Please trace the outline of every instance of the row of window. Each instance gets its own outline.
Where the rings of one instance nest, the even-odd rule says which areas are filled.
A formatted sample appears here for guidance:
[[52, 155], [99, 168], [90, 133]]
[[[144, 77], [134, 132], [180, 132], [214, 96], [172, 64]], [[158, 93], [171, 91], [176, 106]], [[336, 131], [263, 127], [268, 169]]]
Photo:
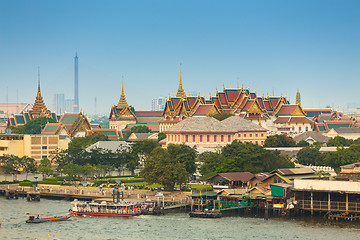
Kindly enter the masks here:
[[[243, 138], [248, 138], [246, 137], [252, 138], [253, 136], [253, 135], [251, 132], [248, 137], [246, 133], [244, 133], [243, 136]], [[256, 138], [260, 135], [257, 133], [254, 134]], [[240, 139], [242, 134], [240, 133], [239, 133], [238, 136]], [[264, 133], [261, 133], [260, 136], [263, 137], [264, 137]]]
[[[218, 142], [216, 141], [220, 140], [220, 142], [224, 142], [225, 140], [228, 142], [232, 142], [233, 138], [233, 136], [231, 135], [220, 135], [218, 139], [218, 135], [212, 135], [214, 136], [206, 135], [199, 135], [198, 139], [200, 143], [201, 142], [211, 142], [211, 138], [213, 141], [214, 142]], [[189, 139], [191, 139], [191, 142], [196, 142], [196, 135], [185, 135], [185, 142], [189, 142]], [[171, 135], [170, 137], [170, 141], [173, 142], [180, 142], [180, 135]]]
[[[213, 142], [218, 142], [216, 141], [220, 140], [220, 142], [225, 142], [225, 140], [227, 140], [226, 142], [232, 142], [233, 138], [233, 136], [231, 135], [225, 135], [227, 136], [221, 135], [220, 136], [216, 135], [211, 136], [209, 135], [199, 135], [198, 139], [200, 143], [201, 143], [205, 142], [210, 143], [212, 138]], [[197, 139], [196, 135], [185, 135], [185, 142], [189, 143], [190, 141], [188, 140], [191, 140], [191, 142], [195, 143]], [[170, 135], [169, 137], [171, 142], [180, 142], [181, 140], [181, 136], [179, 135]], [[249, 140], [251, 141], [243, 141], [246, 142], [252, 143], [256, 144], [260, 144], [263, 145], [264, 143], [264, 141], [255, 141]]]
[[[302, 127], [300, 125], [298, 128], [298, 131], [302, 132], [300, 131], [302, 131]], [[308, 131], [310, 129], [307, 127], [305, 127], [305, 131]], [[296, 130], [295, 127], [292, 127], [292, 131], [295, 131]]]

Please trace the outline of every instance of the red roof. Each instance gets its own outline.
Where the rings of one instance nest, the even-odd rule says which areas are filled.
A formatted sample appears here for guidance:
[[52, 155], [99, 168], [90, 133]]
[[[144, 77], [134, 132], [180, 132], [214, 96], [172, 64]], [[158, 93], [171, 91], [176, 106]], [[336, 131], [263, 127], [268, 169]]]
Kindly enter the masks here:
[[225, 94], [226, 93], [219, 93], [219, 96], [221, 104], [227, 104], [227, 100]]
[[271, 105], [275, 108], [278, 102], [279, 102], [279, 98], [270, 98]]
[[279, 110], [278, 109], [277, 115], [290, 115], [296, 110], [297, 106], [298, 105], [282, 105]]
[[193, 107], [196, 102], [196, 99], [198, 98], [189, 98], [191, 97], [187, 98], [188, 104], [189, 102], [189, 107], [192, 108], [193, 108]]
[[209, 113], [213, 106], [214, 105], [199, 105], [195, 112], [192, 114], [196, 116], [197, 115], [205, 115]]
[[255, 99], [256, 97], [256, 93], [251, 93], [250, 96], [251, 99]]
[[216, 106], [221, 109], [221, 104], [218, 97], [213, 97], [212, 99]]
[[247, 110], [251, 107], [254, 102], [254, 100], [248, 100], [245, 105], [242, 109], [243, 110]]
[[264, 105], [266, 110], [269, 111], [273, 110], [271, 106], [269, 101], [264, 101]]
[[236, 100], [239, 95], [240, 91], [241, 90], [225, 90], [227, 97], [228, 101], [233, 102]]
[[143, 117], [147, 116], [152, 117], [161, 117], [162, 115], [162, 111], [136, 111], [135, 114], [137, 117]]
[[291, 122], [312, 122], [311, 120], [304, 116], [299, 116], [301, 117], [292, 117], [290, 121]]
[[137, 120], [138, 123], [147, 122], [157, 122], [162, 118], [138, 118], [138, 122]]
[[290, 118], [291, 117], [279, 117], [273, 122], [275, 123], [279, 123], [288, 122]]
[[181, 99], [179, 98], [171, 98], [171, 102], [172, 102], [174, 108], [176, 108], [178, 105]]

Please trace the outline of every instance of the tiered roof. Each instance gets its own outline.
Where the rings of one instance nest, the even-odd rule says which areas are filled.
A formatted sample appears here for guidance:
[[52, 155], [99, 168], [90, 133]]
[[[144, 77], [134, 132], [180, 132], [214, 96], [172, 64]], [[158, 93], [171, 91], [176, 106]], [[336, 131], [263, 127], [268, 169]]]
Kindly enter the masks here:
[[134, 113], [134, 108], [127, 103], [124, 91], [124, 84], [122, 84], [122, 90], [120, 98], [118, 104], [113, 106], [110, 113], [109, 120], [136, 120], [136, 116]]
[[46, 117], [54, 119], [56, 121], [58, 121], [58, 117], [55, 113], [51, 113], [51, 111], [47, 109], [42, 96], [41, 94], [40, 85], [40, 78], [39, 76], [38, 85], [38, 89], [36, 98], [31, 110], [27, 111], [23, 111], [19, 114], [16, 114], [8, 118], [8, 127], [13, 126], [22, 126], [24, 125], [31, 120], [33, 120], [39, 117]]
[[39, 74], [38, 86], [38, 90], [36, 98], [32, 108], [32, 112], [33, 118], [44, 117], [51, 117], [51, 112], [47, 109], [41, 94], [40, 85], [40, 76]]
[[307, 117], [306, 118], [306, 114], [302, 108], [301, 105], [297, 104], [283, 104], [274, 115], [277, 117], [274, 121], [274, 123], [278, 124], [287, 123], [313, 123], [313, 120]]
[[359, 126], [358, 122], [354, 119], [348, 117], [344, 117], [343, 113], [336, 111], [332, 109], [307, 109], [305, 111], [307, 115], [312, 116], [315, 123], [315, 125], [314, 129], [319, 132], [327, 132], [331, 130], [331, 129], [335, 129], [343, 127], [350, 128], [359, 127]]
[[[283, 105], [289, 104], [288, 100], [283, 96], [277, 97], [258, 97], [256, 93], [244, 88], [230, 88], [226, 89], [225, 86], [222, 92], [217, 91], [215, 96], [205, 99], [205, 97], [186, 97], [186, 95], [171, 97], [167, 100], [163, 113], [163, 118], [160, 122], [174, 122], [179, 121], [191, 116], [210, 116], [219, 113], [227, 113], [239, 115], [247, 119], [269, 119], [271, 115], [275, 114], [280, 108]], [[180, 85], [182, 86], [182, 81]]]
[[66, 113], [62, 115], [59, 121], [59, 123], [48, 123], [44, 128], [42, 132], [42, 134], [60, 134], [61, 131], [66, 130], [66, 131], [70, 137], [74, 137], [77, 133], [82, 132], [86, 133], [88, 131], [92, 129], [90, 124], [87, 118], [84, 114], [80, 112], [81, 113]]

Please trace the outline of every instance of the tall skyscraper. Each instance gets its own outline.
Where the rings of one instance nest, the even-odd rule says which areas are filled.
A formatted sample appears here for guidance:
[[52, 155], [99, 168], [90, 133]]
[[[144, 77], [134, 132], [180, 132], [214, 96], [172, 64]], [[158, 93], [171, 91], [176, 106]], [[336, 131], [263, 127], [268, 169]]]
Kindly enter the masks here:
[[74, 68], [75, 72], [74, 81], [74, 106], [73, 108], [75, 113], [79, 112], [79, 103], [78, 86], [78, 59], [77, 52], [74, 59]]
[[56, 93], [58, 94], [54, 94], [54, 100], [53, 109], [51, 109], [59, 115], [64, 113], [65, 111], [65, 97], [63, 93]]
[[74, 102], [74, 99], [65, 99], [65, 107], [64, 112], [71, 113], [75, 112], [74, 109], [74, 104], [75, 106]]
[[164, 97], [161, 97], [157, 98], [153, 98], [152, 101], [152, 108], [151, 106], [152, 111], [162, 111], [164, 109], [166, 101]]

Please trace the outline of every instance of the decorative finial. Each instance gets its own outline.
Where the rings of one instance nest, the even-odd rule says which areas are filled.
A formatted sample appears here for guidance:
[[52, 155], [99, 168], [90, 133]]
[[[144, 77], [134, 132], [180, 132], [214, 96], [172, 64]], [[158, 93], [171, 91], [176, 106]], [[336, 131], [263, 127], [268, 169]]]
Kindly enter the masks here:
[[38, 67], [38, 92], [40, 92], [40, 67]]

